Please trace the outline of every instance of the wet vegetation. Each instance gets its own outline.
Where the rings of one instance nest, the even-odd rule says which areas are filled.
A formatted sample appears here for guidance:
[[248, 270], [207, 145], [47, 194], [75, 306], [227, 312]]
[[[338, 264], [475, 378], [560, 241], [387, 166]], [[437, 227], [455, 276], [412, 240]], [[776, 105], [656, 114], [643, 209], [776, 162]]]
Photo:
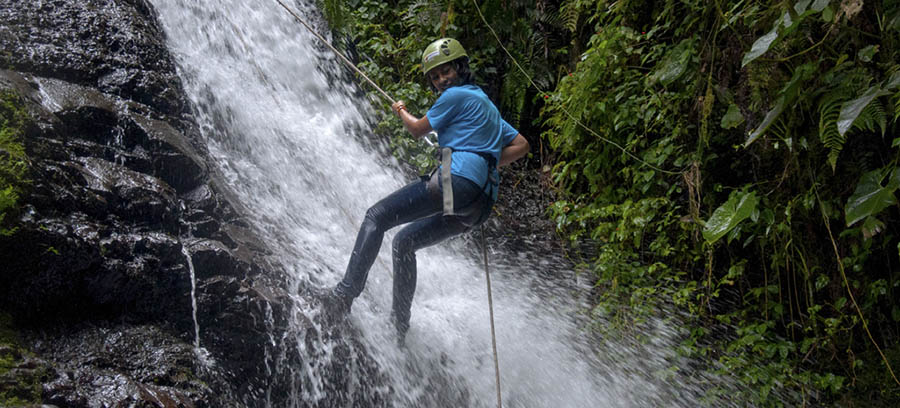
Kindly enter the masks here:
[[[629, 331], [649, 316], [677, 307], [691, 322], [680, 352], [709, 363], [707, 369], [735, 374], [746, 397], [761, 406], [900, 406], [900, 303], [900, 214], [895, 193], [900, 186], [900, 48], [900, 1], [808, 0], [793, 1], [700, 0], [428, 1], [323, 0], [321, 4], [338, 42], [387, 93], [407, 101], [412, 112], [424, 113], [433, 100], [420, 74], [419, 54], [432, 38], [453, 35], [467, 47], [476, 76], [507, 118], [529, 138], [533, 148], [529, 166], [547, 176], [531, 188], [551, 189], [557, 199], [545, 211], [562, 237], [586, 251], [574, 256], [597, 280], [593, 312], [608, 336]], [[431, 166], [429, 149], [409, 139], [385, 104], [378, 131], [387, 136], [396, 155], [419, 169]]]
[[[15, 232], [13, 217], [19, 209], [19, 198], [26, 183], [27, 161], [23, 144], [24, 131], [28, 118], [19, 96], [13, 92], [5, 91], [0, 94], [0, 235], [9, 236]], [[20, 345], [10, 316], [0, 311], [0, 384], [0, 404], [5, 406], [22, 405], [40, 402], [40, 376], [22, 375], [28, 371], [21, 368], [24, 362], [24, 356], [30, 353]]]
[[12, 92], [7, 91], [0, 93], [0, 235], [10, 235], [14, 230], [10, 220], [18, 208], [18, 200], [26, 183], [27, 161], [24, 146], [24, 132], [28, 117], [18, 95]]

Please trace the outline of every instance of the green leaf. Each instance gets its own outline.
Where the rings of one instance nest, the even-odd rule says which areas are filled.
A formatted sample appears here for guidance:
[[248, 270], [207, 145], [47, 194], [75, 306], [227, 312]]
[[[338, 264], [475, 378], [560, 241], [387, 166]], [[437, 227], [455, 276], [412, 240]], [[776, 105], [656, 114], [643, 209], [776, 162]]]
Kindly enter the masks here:
[[837, 124], [838, 130], [842, 136], [850, 129], [854, 122], [866, 106], [877, 97], [890, 94], [879, 86], [876, 85], [871, 87], [860, 97], [842, 104], [840, 113]]
[[894, 89], [895, 88], [900, 87], [900, 70], [899, 70], [895, 72], [894, 72], [888, 80], [887, 83], [883, 88], [885, 90], [889, 91]]
[[793, 103], [800, 92], [801, 85], [814, 75], [817, 70], [818, 65], [815, 61], [798, 66], [794, 71], [792, 77], [780, 92], [780, 96], [771, 110], [766, 115], [763, 120], [757, 128], [751, 132], [743, 146], [746, 147], [762, 135], [775, 121], [786, 107]]
[[743, 123], [744, 119], [739, 108], [735, 103], [731, 103], [728, 108], [727, 112], [722, 118], [720, 124], [722, 128], [726, 129], [730, 129], [734, 128]]
[[845, 222], [848, 227], [867, 217], [875, 215], [884, 209], [896, 203], [894, 192], [900, 185], [900, 168], [894, 168], [886, 185], [882, 186], [882, 181], [884, 177], [881, 169], [868, 172], [862, 175], [853, 194], [849, 199], [845, 207]]
[[829, 23], [833, 21], [834, 15], [834, 11], [831, 6], [826, 6], [828, 7], [825, 7], [822, 13], [822, 20], [827, 23]]
[[768, 112], [759, 126], [750, 133], [743, 146], [746, 147], [752, 143], [762, 135], [782, 112], [783, 111], [786, 97], [782, 96], [777, 101], [774, 107]]
[[858, 51], [857, 55], [858, 59], [864, 62], [871, 62], [874, 56], [878, 52], [879, 46], [877, 45], [870, 45]]
[[693, 39], [685, 39], [669, 51], [657, 65], [653, 73], [650, 75], [649, 80], [653, 82], [659, 82], [664, 85], [668, 85], [676, 80], [686, 71], [693, 52]]
[[827, 8], [830, 1], [831, 0], [816, 0], [809, 9], [816, 12], [824, 11]]
[[835, 304], [835, 308], [836, 310], [840, 310], [846, 305], [847, 301], [848, 300], [844, 297], [842, 297], [838, 299]]
[[900, 31], [900, 13], [895, 13], [895, 14], [891, 20], [886, 24], [886, 30], [892, 29], [898, 31]]
[[741, 66], [742, 68], [768, 51], [772, 44], [777, 40], [778, 36], [777, 28], [779, 28], [781, 19], [775, 26], [770, 32], [756, 40], [752, 46], [750, 51], [744, 55]]
[[820, 290], [825, 287], [827, 286], [830, 281], [830, 278], [826, 275], [822, 274], [824, 275], [818, 275], [815, 282], [815, 287], [816, 291]]
[[702, 232], [704, 238], [708, 243], [712, 244], [725, 235], [734, 228], [742, 221], [750, 216], [756, 209], [759, 199], [753, 191], [748, 193], [741, 191], [737, 191], [732, 193], [727, 201], [714, 211], [710, 219], [706, 221], [705, 226]]

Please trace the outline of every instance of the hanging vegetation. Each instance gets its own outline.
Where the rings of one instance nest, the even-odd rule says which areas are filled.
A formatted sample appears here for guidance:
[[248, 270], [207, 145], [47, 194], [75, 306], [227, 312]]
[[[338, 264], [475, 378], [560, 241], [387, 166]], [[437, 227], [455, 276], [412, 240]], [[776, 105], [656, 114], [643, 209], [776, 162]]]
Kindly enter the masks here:
[[[680, 307], [694, 320], [681, 352], [713, 362], [709, 367], [736, 374], [749, 398], [761, 406], [823, 404], [900, 406], [900, 302], [900, 218], [895, 191], [900, 187], [900, 2], [852, 0], [749, 1], [743, 0], [645, 0], [481, 1], [458, 0], [422, 1], [325, 0], [340, 38], [346, 38], [364, 70], [416, 112], [424, 112], [433, 100], [419, 74], [419, 52], [435, 36], [454, 36], [468, 46], [478, 80], [522, 131], [549, 144], [553, 181], [562, 196], [547, 212], [566, 238], [596, 247], [582, 265], [596, 276], [599, 295], [592, 310], [598, 318], [625, 329], [646, 314], [661, 314], [661, 305]], [[430, 166], [428, 152], [405, 137], [397, 121], [385, 113], [378, 129], [391, 137], [396, 155], [423, 168]], [[712, 327], [730, 328], [713, 336]]]

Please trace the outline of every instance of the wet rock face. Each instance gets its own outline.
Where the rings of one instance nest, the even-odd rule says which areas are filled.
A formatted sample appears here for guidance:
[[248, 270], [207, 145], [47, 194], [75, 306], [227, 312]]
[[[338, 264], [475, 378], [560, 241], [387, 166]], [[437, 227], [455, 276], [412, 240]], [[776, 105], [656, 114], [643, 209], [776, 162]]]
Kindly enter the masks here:
[[166, 114], [179, 114], [185, 112], [187, 106], [181, 90], [174, 65], [162, 41], [154, 9], [144, 0], [82, 0], [78, 1], [56, 0], [27, 1], [17, 0], [0, 0], [0, 21], [4, 22], [0, 29], [0, 65], [17, 70], [88, 86], [151, 106]]
[[[24, 146], [31, 161], [27, 193], [21, 197], [22, 209], [14, 236], [0, 237], [0, 313], [11, 314], [21, 345], [35, 356], [11, 358], [15, 363], [13, 374], [6, 373], [0, 382], [0, 396], [6, 391], [7, 375], [41, 381], [40, 402], [65, 407], [87, 406], [219, 407], [276, 405], [289, 397], [290, 377], [271, 372], [271, 356], [300, 363], [299, 345], [287, 323], [294, 312], [294, 295], [288, 295], [279, 271], [266, 261], [266, 245], [258, 241], [226, 196], [226, 188], [207, 167], [208, 155], [196, 124], [190, 122], [189, 107], [152, 7], [145, 0], [0, 1], [0, 91], [14, 91], [33, 120], [25, 132]], [[192, 291], [197, 301], [200, 345], [209, 351], [209, 359], [195, 352]]]
[[[181, 316], [190, 316], [190, 278], [180, 236], [190, 231], [190, 225], [181, 222], [182, 208], [192, 204], [178, 196], [205, 185], [207, 175], [203, 158], [183, 142], [184, 134], [132, 112], [150, 108], [58, 80], [27, 76], [10, 71], [0, 72], [0, 85], [23, 96], [25, 105], [35, 119], [26, 136], [26, 149], [31, 160], [31, 182], [18, 234], [0, 243], [4, 254], [16, 254], [5, 261], [8, 268], [2, 278], [7, 284], [6, 308], [25, 319], [56, 317], [67, 319], [86, 314], [113, 317], [124, 315], [145, 319], [165, 319], [176, 322], [178, 327], [187, 331], [188, 325]], [[206, 212], [206, 218], [217, 214]]]
[[[0, 357], [11, 362], [7, 371], [0, 370], [0, 396], [20, 391], [27, 403], [69, 407], [242, 407], [287, 406], [292, 395], [320, 387], [327, 397], [297, 404], [319, 407], [342, 406], [390, 406], [390, 388], [352, 329], [328, 327], [305, 318], [315, 306], [287, 288], [283, 270], [267, 260], [268, 250], [240, 215], [240, 207], [228, 200], [228, 188], [207, 165], [209, 158], [180, 83], [153, 8], [146, 0], [0, 0], [0, 91], [15, 91], [32, 120], [23, 138], [29, 161], [29, 184], [16, 217], [16, 234], [0, 237], [0, 317], [9, 315], [17, 340], [13, 349], [0, 342]], [[195, 328], [199, 327], [199, 344], [208, 354], [195, 350]], [[353, 374], [362, 372], [367, 379], [364, 385]], [[39, 387], [13, 387], [23, 381]]]
[[151, 326], [121, 325], [117, 327], [87, 327], [79, 329], [70, 328], [61, 333], [57, 330], [46, 333], [34, 341], [34, 350], [46, 359], [57, 360], [66, 359], [69, 363], [62, 369], [50, 369], [44, 372], [43, 402], [63, 407], [88, 406], [137, 406], [192, 407], [208, 406], [214, 391], [195, 374], [202, 372], [191, 347], [158, 328]]

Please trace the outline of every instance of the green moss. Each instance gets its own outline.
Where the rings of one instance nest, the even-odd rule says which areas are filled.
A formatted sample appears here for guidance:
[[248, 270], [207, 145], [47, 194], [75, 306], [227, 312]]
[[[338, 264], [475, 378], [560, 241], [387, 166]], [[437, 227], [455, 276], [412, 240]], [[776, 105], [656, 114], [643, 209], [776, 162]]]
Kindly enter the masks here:
[[13, 370], [21, 367], [27, 358], [33, 357], [32, 353], [22, 347], [19, 342], [19, 337], [14, 325], [12, 317], [7, 313], [0, 311], [0, 406], [20, 406], [41, 403], [41, 384], [46, 375], [46, 370], [42, 368], [19, 370], [13, 373]]
[[4, 312], [0, 312], [0, 346], [10, 346], [18, 344], [18, 339], [17, 332], [14, 330], [12, 317], [8, 314]]
[[17, 210], [22, 189], [27, 183], [28, 160], [23, 143], [25, 130], [30, 118], [24, 107], [21, 97], [11, 90], [0, 91], [0, 236], [9, 235], [14, 232], [14, 228], [10, 225], [6, 215]]

